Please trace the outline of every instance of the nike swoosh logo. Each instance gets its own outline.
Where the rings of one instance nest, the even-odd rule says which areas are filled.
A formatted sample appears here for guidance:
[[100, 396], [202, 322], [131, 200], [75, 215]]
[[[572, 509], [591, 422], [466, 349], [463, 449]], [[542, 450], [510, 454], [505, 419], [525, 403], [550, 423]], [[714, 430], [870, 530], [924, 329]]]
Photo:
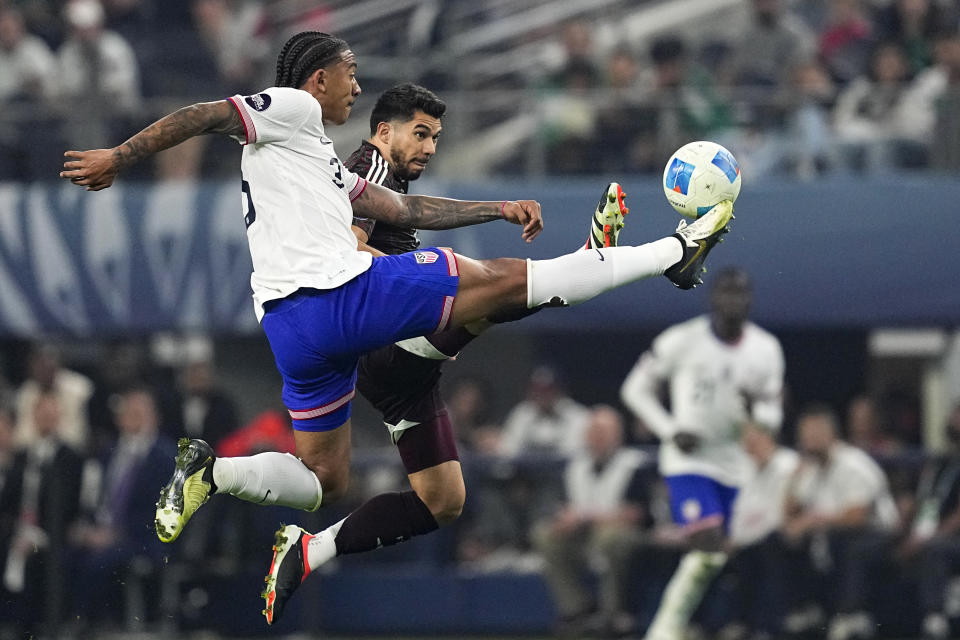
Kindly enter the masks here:
[[681, 273], [691, 266], [691, 265], [702, 252], [704, 251], [706, 243], [702, 241], [697, 241], [698, 247], [697, 251], [694, 254], [688, 261], [680, 270]]
[[261, 501], [259, 501], [259, 504], [263, 504], [267, 499], [271, 493], [271, 491], [269, 488]]
[[601, 261], [605, 261], [605, 258], [603, 254], [598, 250], [600, 249], [595, 249], [599, 256], [600, 260]]
[[321, 144], [325, 145], [332, 144], [332, 140], [323, 136], [321, 136], [320, 140]]

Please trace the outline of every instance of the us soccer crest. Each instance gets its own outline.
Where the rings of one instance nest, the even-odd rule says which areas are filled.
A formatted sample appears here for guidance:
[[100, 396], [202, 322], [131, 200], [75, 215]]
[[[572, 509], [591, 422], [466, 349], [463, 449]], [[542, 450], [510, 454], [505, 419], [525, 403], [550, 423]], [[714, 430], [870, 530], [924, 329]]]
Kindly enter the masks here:
[[431, 264], [437, 261], [438, 257], [439, 257], [437, 253], [430, 251], [417, 251], [413, 253], [418, 264]]

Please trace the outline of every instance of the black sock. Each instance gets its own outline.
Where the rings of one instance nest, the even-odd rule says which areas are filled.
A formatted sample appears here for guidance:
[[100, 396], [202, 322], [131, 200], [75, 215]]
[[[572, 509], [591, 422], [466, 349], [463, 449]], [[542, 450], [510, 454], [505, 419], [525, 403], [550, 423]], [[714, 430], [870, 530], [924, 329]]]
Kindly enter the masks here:
[[346, 518], [337, 534], [335, 541], [338, 555], [370, 551], [380, 546], [388, 546], [408, 540], [414, 536], [428, 533], [438, 528], [438, 524], [428, 508], [413, 491], [379, 494], [363, 504]]
[[454, 327], [454, 328], [426, 336], [426, 338], [435, 348], [448, 357], [454, 357], [470, 342], [478, 336], [471, 333], [464, 327]]

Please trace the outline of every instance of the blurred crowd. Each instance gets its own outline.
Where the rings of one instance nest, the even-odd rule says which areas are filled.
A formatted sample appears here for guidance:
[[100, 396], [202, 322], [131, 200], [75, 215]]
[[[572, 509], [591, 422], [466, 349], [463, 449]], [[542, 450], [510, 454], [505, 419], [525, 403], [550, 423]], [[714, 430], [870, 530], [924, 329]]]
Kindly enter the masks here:
[[589, 24], [577, 22], [565, 26], [563, 63], [546, 81], [545, 123], [546, 173], [587, 173], [603, 171], [659, 172], [672, 151], [690, 140], [713, 139], [732, 149], [749, 175], [792, 175], [808, 178], [827, 172], [887, 171], [922, 168], [957, 169], [958, 85], [960, 78], [960, 39], [957, 22], [958, 2], [933, 0], [824, 0], [797, 2], [786, 0], [749, 0], [749, 19], [731, 36], [717, 36], [704, 29], [697, 38], [661, 34], [649, 43], [624, 43], [601, 55]]
[[[214, 498], [175, 545], [161, 545], [153, 532], [153, 505], [170, 472], [179, 436], [206, 438], [222, 456], [294, 449], [283, 408], [265, 404], [251, 419], [242, 419], [237, 398], [218, 377], [211, 341], [193, 338], [150, 344], [123, 342], [109, 346], [94, 369], [71, 370], [56, 346], [40, 342], [21, 354], [22, 364], [0, 396], [0, 606], [12, 615], [0, 617], [0, 636], [49, 633], [54, 620], [69, 632], [134, 628], [163, 619], [174, 625], [203, 609], [176, 591], [163, 597], [162, 584], [184, 574], [176, 568], [189, 565], [191, 575], [234, 576], [263, 570], [264, 550], [277, 521], [334, 520], [373, 495], [406, 482], [384, 432], [379, 447], [358, 450], [351, 492], [343, 502], [312, 515]], [[731, 560], [701, 606], [696, 622], [717, 638], [765, 638], [832, 625], [851, 638], [867, 626], [885, 636], [926, 631], [931, 638], [947, 637], [955, 603], [948, 586], [960, 570], [960, 406], [945, 425], [949, 448], [941, 455], [925, 454], [907, 427], [918, 423], [897, 413], [899, 405], [860, 395], [850, 400], [842, 419], [826, 404], [796, 408], [784, 430], [789, 447], [766, 429], [745, 427], [741, 440], [756, 469], [737, 502], [731, 528]], [[473, 376], [454, 377], [445, 389], [471, 495], [461, 521], [423, 540], [425, 546], [401, 545], [363, 559], [371, 563], [406, 561], [479, 573], [526, 572], [542, 574], [556, 605], [558, 630], [574, 637], [633, 633], [649, 619], [668, 576], [686, 549], [685, 533], [671, 521], [664, 485], [655, 465], [656, 441], [644, 425], [611, 405], [585, 406], [569, 395], [559, 370], [541, 365], [532, 371], [523, 398], [500, 419], [491, 410], [492, 397], [506, 391]]]
[[[374, 40], [355, 24], [342, 35], [358, 35], [357, 53], [377, 61], [359, 78], [371, 91], [404, 79], [424, 83], [455, 106], [475, 112], [461, 114], [465, 130], [449, 132], [448, 153], [471, 154], [483, 132], [506, 124], [512, 132], [490, 163], [474, 163], [476, 172], [602, 173], [658, 173], [672, 150], [693, 139], [711, 138], [730, 148], [753, 177], [768, 174], [812, 177], [828, 171], [889, 171], [930, 167], [947, 170], [960, 168], [960, 38], [957, 0], [746, 0], [742, 22], [732, 31], [682, 23], [683, 30], [631, 40], [598, 17], [575, 18], [503, 44], [529, 63], [494, 74], [455, 73], [464, 67], [496, 52], [455, 53], [457, 23], [443, 17], [464, 12], [461, 0], [435, 0]], [[0, 0], [0, 180], [53, 179], [64, 148], [90, 148], [115, 144], [178, 105], [256, 91], [272, 83], [277, 42], [296, 29], [339, 29], [329, 16], [346, 4], [241, 0]], [[230, 141], [200, 138], [158, 157], [157, 164], [134, 170], [165, 178], [233, 176], [234, 163], [222, 162]], [[513, 92], [491, 112], [474, 98], [455, 99], [459, 92]], [[640, 0], [617, 5], [623, 20], [648, 4]], [[481, 3], [473, 20], [498, 17], [495, 5], [484, 13]], [[454, 62], [451, 70], [436, 61], [444, 57]], [[533, 128], [518, 122], [533, 116]]]

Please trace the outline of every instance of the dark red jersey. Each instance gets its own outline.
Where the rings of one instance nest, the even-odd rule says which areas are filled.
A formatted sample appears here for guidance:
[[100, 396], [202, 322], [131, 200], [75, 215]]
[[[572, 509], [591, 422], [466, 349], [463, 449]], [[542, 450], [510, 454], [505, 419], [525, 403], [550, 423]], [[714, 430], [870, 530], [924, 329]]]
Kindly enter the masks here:
[[[397, 192], [407, 194], [409, 182], [397, 177], [388, 163], [376, 147], [365, 139], [344, 163], [348, 169], [367, 180]], [[366, 218], [355, 218], [353, 224], [364, 230], [368, 235], [368, 245], [387, 254], [397, 254], [416, 250], [420, 245], [416, 229], [400, 227]]]

